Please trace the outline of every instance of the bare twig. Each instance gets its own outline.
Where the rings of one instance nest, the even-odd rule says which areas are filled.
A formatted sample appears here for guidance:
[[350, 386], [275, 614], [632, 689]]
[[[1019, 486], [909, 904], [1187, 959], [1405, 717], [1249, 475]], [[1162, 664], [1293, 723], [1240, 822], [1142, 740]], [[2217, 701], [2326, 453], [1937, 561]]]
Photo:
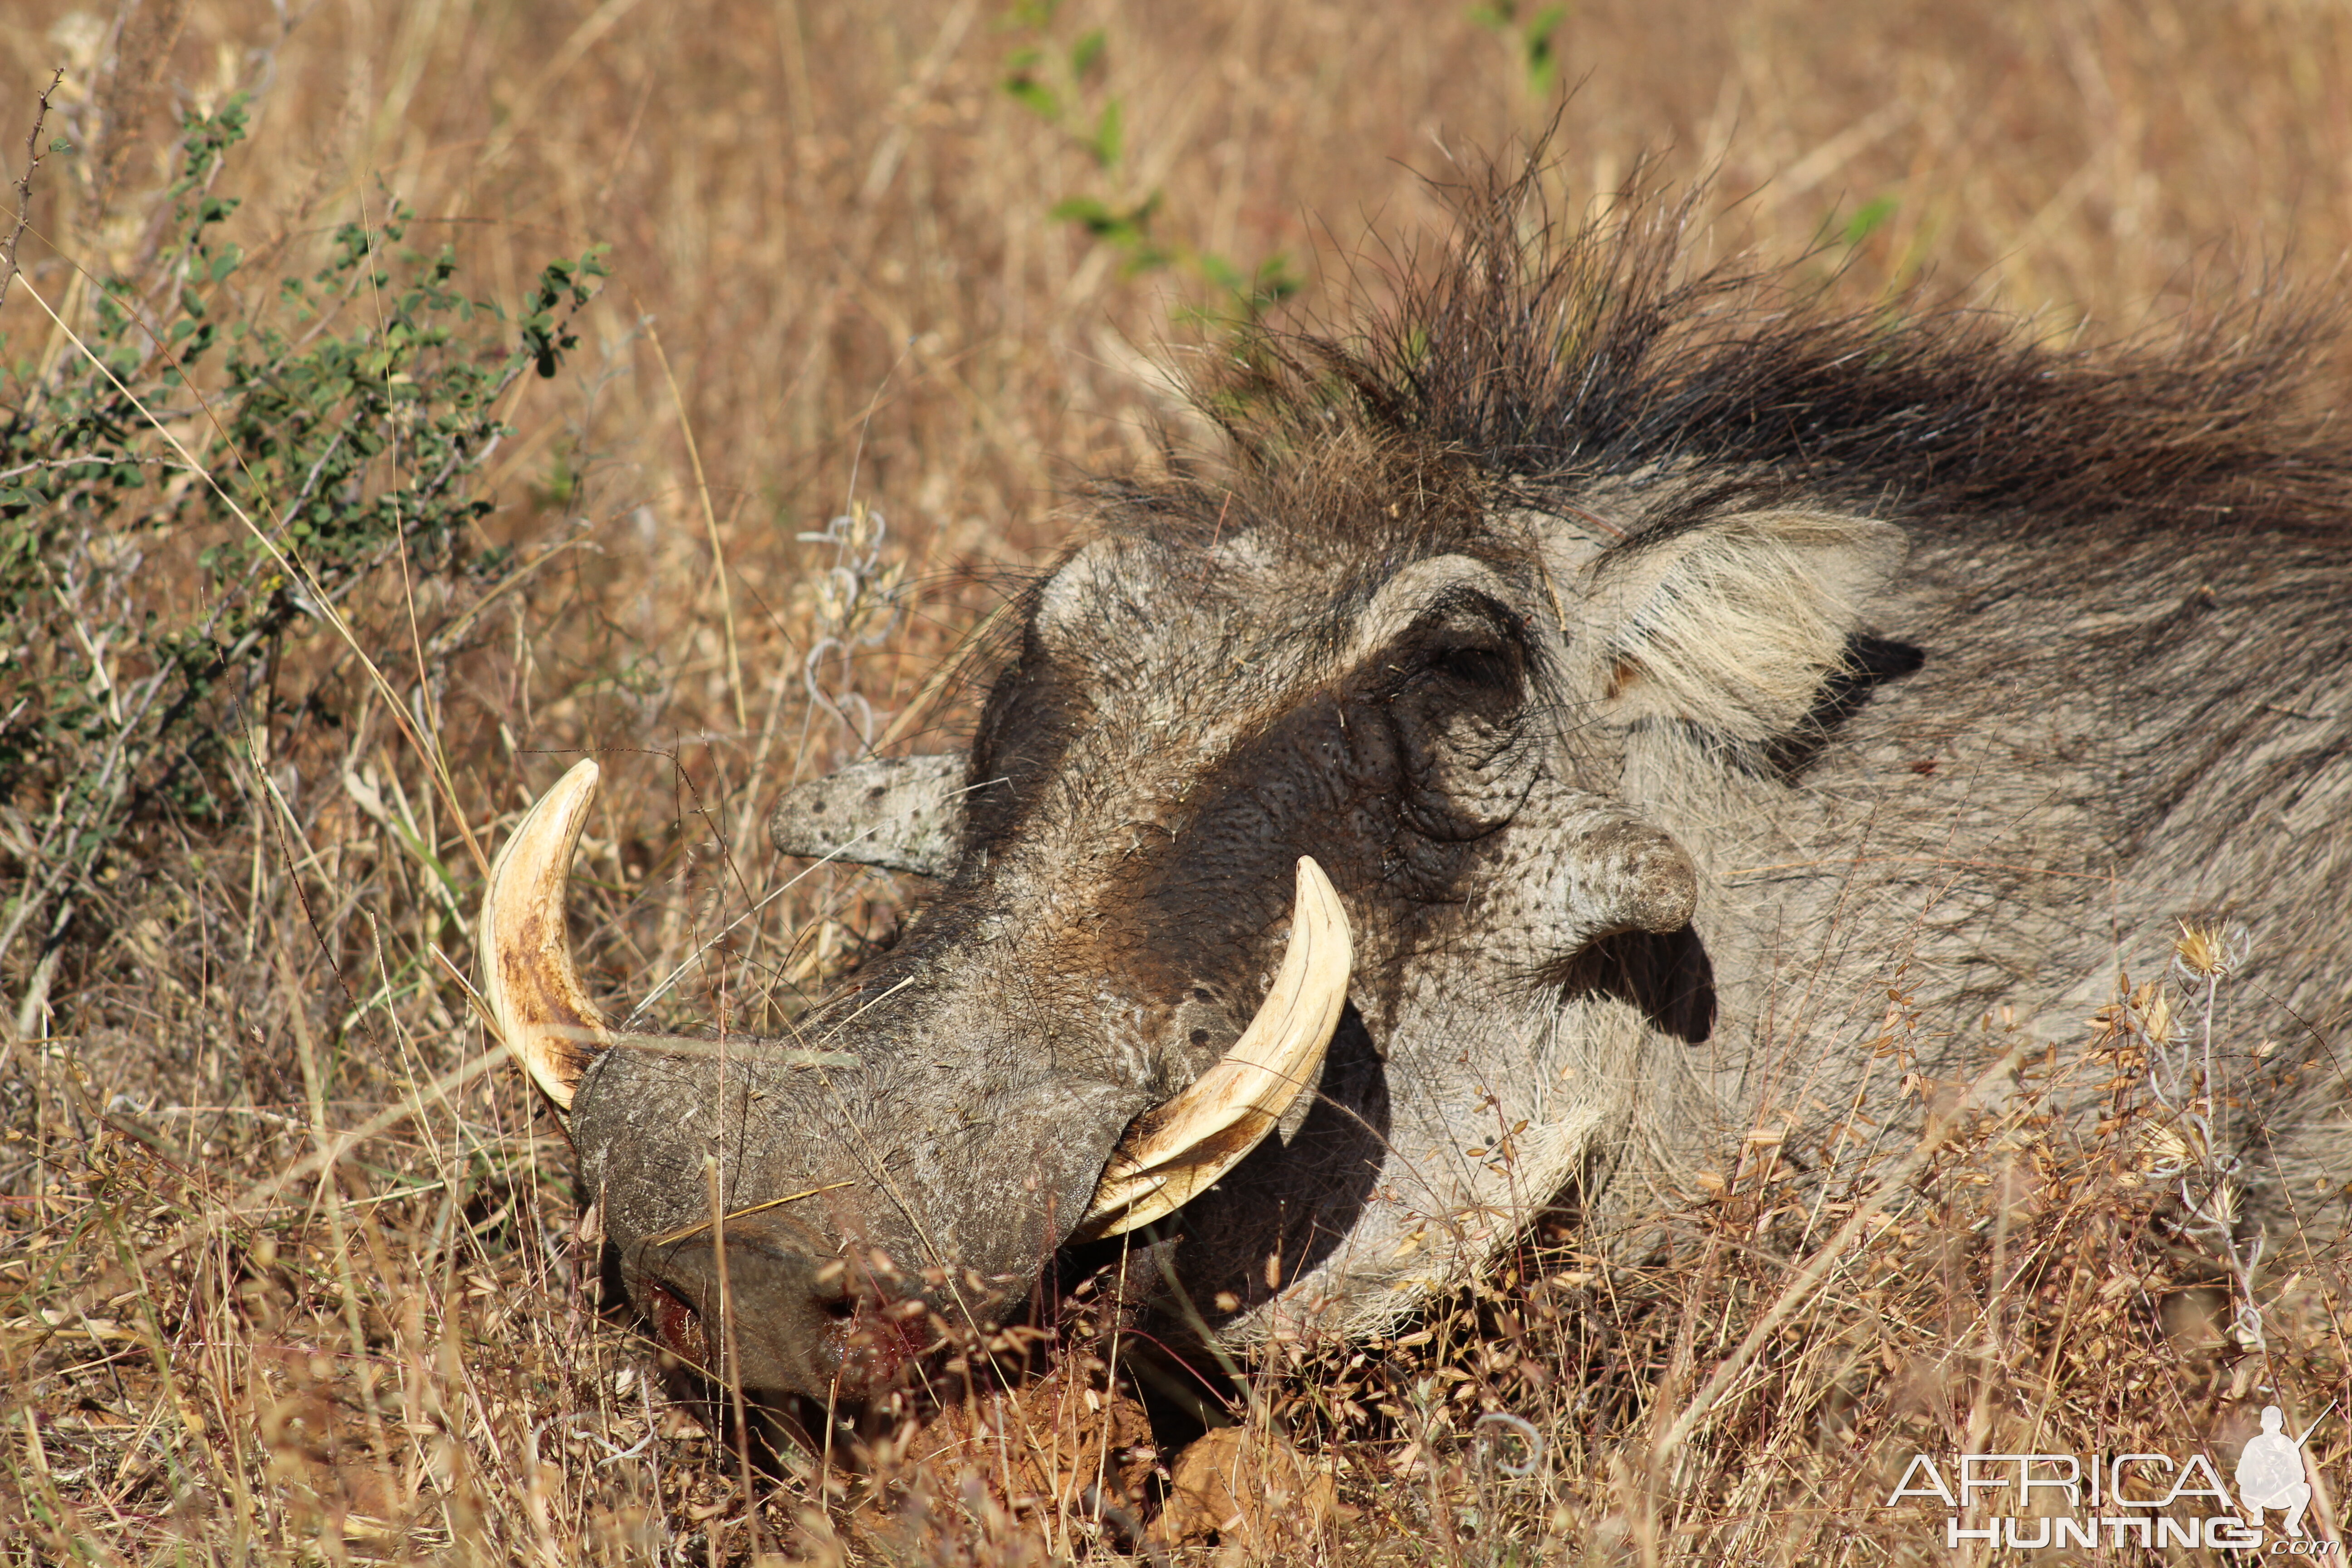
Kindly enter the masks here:
[[63, 80], [63, 67], [54, 69], [51, 83], [39, 93], [35, 121], [26, 139], [27, 162], [24, 172], [16, 183], [17, 205], [16, 222], [5, 245], [0, 247], [0, 306], [5, 304], [10, 284], [20, 270], [17, 256], [20, 240], [28, 227], [33, 178], [43, 159], [40, 139], [54, 92]]

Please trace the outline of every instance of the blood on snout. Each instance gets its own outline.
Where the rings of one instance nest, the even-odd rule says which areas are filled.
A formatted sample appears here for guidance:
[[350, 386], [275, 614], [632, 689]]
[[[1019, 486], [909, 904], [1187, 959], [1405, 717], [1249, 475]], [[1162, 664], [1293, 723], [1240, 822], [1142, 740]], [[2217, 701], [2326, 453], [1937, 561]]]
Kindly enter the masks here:
[[648, 1284], [646, 1307], [662, 1350], [684, 1363], [703, 1373], [715, 1370], [709, 1342], [698, 1312], [686, 1300], [659, 1284]]

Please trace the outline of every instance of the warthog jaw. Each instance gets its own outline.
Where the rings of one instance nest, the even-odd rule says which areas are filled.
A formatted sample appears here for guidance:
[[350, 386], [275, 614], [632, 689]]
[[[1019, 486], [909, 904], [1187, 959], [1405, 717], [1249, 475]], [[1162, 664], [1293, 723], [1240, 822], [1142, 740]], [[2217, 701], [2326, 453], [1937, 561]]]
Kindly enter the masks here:
[[[1081, 1240], [1117, 1235], [1165, 1216], [1220, 1180], [1258, 1145], [1315, 1078], [1347, 1001], [1353, 942], [1346, 916], [1330, 882], [1311, 857], [1298, 859], [1291, 932], [1286, 953], [1266, 997], [1233, 1048], [1190, 1087], [1136, 1119], [1114, 1151], [1075, 1236]], [[580, 1076], [612, 1038], [572, 965], [564, 912], [569, 868], [599, 782], [598, 764], [583, 759], [532, 805], [493, 862], [478, 926], [486, 1002], [505, 1044], [555, 1107], [569, 1111]]]

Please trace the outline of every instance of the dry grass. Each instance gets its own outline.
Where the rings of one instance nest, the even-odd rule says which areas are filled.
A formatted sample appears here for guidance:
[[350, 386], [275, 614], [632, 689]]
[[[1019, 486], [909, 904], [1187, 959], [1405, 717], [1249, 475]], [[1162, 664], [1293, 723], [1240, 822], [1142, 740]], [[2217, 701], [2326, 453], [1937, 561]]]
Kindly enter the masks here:
[[[523, 591], [472, 597], [432, 578], [352, 609], [362, 641], [448, 770], [449, 798], [335, 639], [298, 639], [233, 711], [251, 741], [233, 826], [149, 822], [89, 884], [45, 976], [18, 951], [0, 976], [0, 1031], [26, 1013], [0, 1077], [0, 1550], [13, 1561], [1050, 1561], [1098, 1541], [1079, 1489], [1128, 1459], [1130, 1407], [1086, 1338], [1019, 1397], [869, 1456], [870, 1475], [752, 1477], [668, 1398], [573, 1262], [566, 1148], [483, 1041], [431, 951], [468, 963], [471, 860], [578, 752], [609, 766], [576, 897], [594, 975], [617, 996], [677, 973], [664, 1015], [788, 1013], [892, 920], [902, 889], [863, 873], [819, 872], [746, 916], [774, 879], [755, 816], [781, 783], [958, 717], [924, 679], [1059, 533], [1055, 496], [1072, 474], [1146, 456], [1166, 409], [1138, 356], [1227, 299], [1202, 257], [1250, 269], [1286, 256], [1304, 311], [1329, 311], [1438, 212], [1420, 175], [1542, 126], [1555, 110], [1517, 37], [1453, 4], [1066, 4], [1049, 18], [994, 3], [319, 6], [288, 32], [259, 5], [151, 0], [116, 22], [21, 0], [0, 21], [0, 126], [12, 154], [54, 66], [67, 70], [23, 254], [28, 283], [78, 321], [94, 274], [138, 270], [155, 243], [173, 106], [262, 87], [260, 132], [223, 177], [247, 248], [295, 269], [336, 224], [380, 219], [379, 174], [457, 244], [475, 289], [513, 301], [543, 258], [610, 241], [613, 276], [562, 377], [524, 385], [491, 472], [487, 538], [542, 563]], [[2154, 1228], [2171, 1113], [2130, 1097], [2159, 996], [2145, 990], [2072, 1052], [2015, 1067], [1919, 1149], [1898, 1129], [1844, 1151], [1829, 1187], [1794, 1200], [1779, 1151], [1755, 1143], [1668, 1219], [1648, 1268], [1538, 1246], [1391, 1345], [1281, 1347], [1240, 1373], [1244, 1429], [1295, 1440], [1226, 1444], [1241, 1486], [1300, 1500], [1228, 1532], [1219, 1561], [1945, 1561], [1939, 1514], [1879, 1507], [1911, 1451], [2093, 1452], [2237, 1438], [2265, 1388], [2305, 1421], [2347, 1391], [2343, 1299], [2321, 1275], [2258, 1279], [2263, 1344], [2207, 1319], [2234, 1265], [2193, 1235]], [[2352, 246], [2352, 17], [2320, 4], [1973, 5], [1591, 0], [1559, 27], [1560, 175], [1580, 203], [1661, 148], [1669, 174], [1716, 174], [1713, 244], [1790, 255], [1868, 213], [1838, 287], [1866, 296], [1930, 271], [1945, 290], [2112, 331], [2167, 318], [2204, 275], [2290, 255], [2311, 279]], [[1068, 195], [1125, 212], [1152, 195], [1161, 268], [1052, 212]], [[71, 352], [19, 288], [0, 314], [11, 358]], [[16, 897], [44, 800], [0, 801], [0, 871]], [[138, 592], [181, 614], [196, 539], [162, 542]], [[2106, 1084], [2112, 1115], [2070, 1121], [2042, 1096], [2066, 1076]], [[1026, 47], [1060, 123], [1003, 89]], [[888, 531], [807, 541], [864, 506]], [[2341, 1424], [2314, 1440], [2323, 1475], [2346, 1475]], [[1073, 75], [1069, 50], [1100, 27], [1100, 60]], [[1906, 1049], [1900, 1002], [1877, 1048]]]

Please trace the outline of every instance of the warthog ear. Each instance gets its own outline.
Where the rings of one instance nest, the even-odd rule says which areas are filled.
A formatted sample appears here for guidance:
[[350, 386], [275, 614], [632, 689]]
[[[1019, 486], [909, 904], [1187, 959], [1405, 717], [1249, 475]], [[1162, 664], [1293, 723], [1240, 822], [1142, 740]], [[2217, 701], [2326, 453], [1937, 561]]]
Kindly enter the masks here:
[[1848, 638], [1857, 626], [1859, 604], [1891, 574], [1903, 549], [1900, 531], [1875, 519], [1786, 510], [1736, 514], [1605, 553], [1593, 566], [1581, 675], [1604, 712], [1622, 722], [1658, 718], [1680, 720], [1735, 739], [1760, 742], [1793, 732], [1813, 709], [1827, 676], [1844, 663]]
[[774, 847], [787, 854], [868, 865], [930, 877], [943, 877], [954, 869], [964, 833], [966, 756], [957, 753], [862, 762], [790, 788], [780, 800], [769, 825]]

